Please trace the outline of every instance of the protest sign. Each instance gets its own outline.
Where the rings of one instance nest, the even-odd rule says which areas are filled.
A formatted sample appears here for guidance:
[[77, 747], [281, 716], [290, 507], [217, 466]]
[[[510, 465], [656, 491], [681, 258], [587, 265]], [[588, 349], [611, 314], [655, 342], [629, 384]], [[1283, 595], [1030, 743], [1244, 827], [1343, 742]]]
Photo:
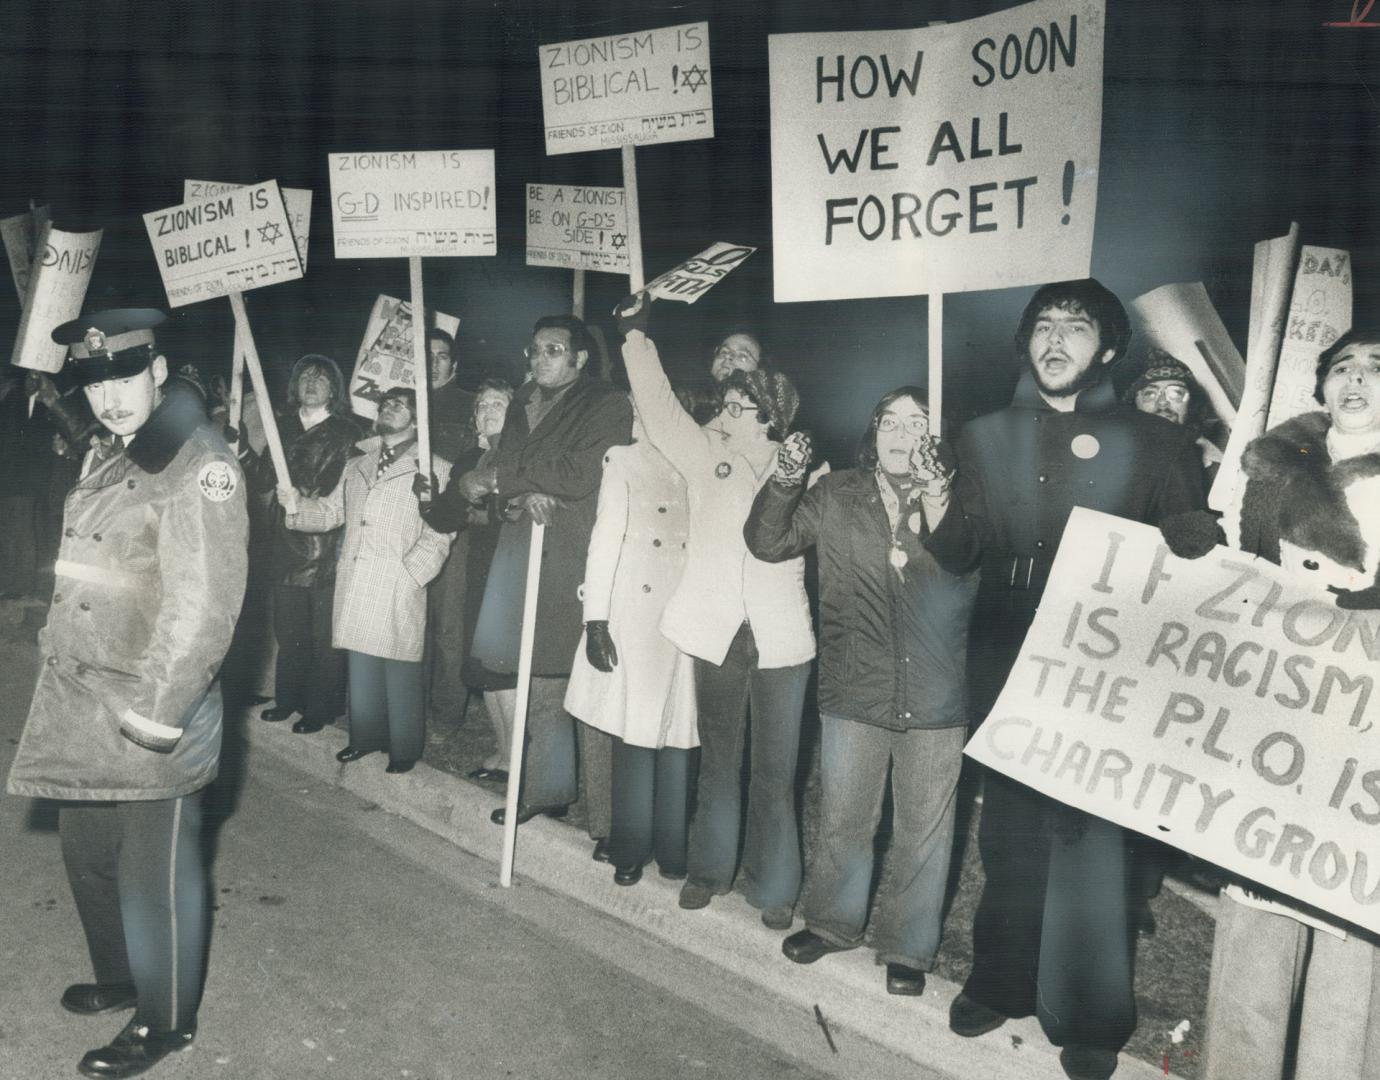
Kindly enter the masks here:
[[655, 278], [645, 286], [646, 292], [652, 297], [692, 304], [754, 252], [757, 248], [717, 241], [709, 248]]
[[[360, 347], [350, 385], [351, 404], [354, 413], [371, 419], [377, 416], [377, 402], [387, 390], [397, 386], [412, 388], [416, 385], [416, 365], [412, 329], [412, 306], [407, 302], [381, 294], [373, 306]], [[444, 330], [454, 338], [458, 330], [460, 319], [445, 313], [429, 311], [429, 324]]]
[[177, 307], [302, 277], [302, 268], [277, 182], [269, 181], [249, 187], [234, 189], [212, 197], [145, 214], [144, 220], [171, 307]]
[[52, 342], [52, 330], [80, 314], [102, 238], [102, 231], [78, 233], [62, 231], [45, 222], [35, 241], [36, 253], [28, 280], [21, 319], [11, 359], [13, 365], [51, 373], [61, 371], [68, 347]]
[[769, 36], [772, 185], [775, 298], [778, 302], [929, 294], [1013, 287], [1088, 276], [1096, 206], [1101, 124], [1104, 0], [1039, 0], [981, 18], [923, 29]]
[[1244, 387], [1245, 365], [1201, 282], [1165, 285], [1132, 300], [1129, 306], [1137, 321], [1137, 332], [1142, 333], [1157, 347], [1187, 366], [1208, 397], [1216, 416], [1229, 426], [1234, 420]]
[[1344, 250], [1304, 245], [1301, 249], [1266, 425], [1267, 430], [1303, 412], [1322, 409], [1314, 397], [1318, 355], [1352, 326], [1353, 294], [1350, 255]]
[[714, 136], [708, 22], [701, 22], [610, 36], [543, 45], [538, 48], [547, 155], [553, 155], [633, 145], [705, 139]]
[[38, 236], [49, 220], [49, 208], [45, 206], [35, 208], [27, 212], [0, 220], [0, 237], [3, 241], [19, 301], [22, 306], [27, 290], [29, 277], [34, 261]]
[[329, 154], [329, 167], [335, 256], [339, 258], [366, 258], [444, 256], [480, 256], [496, 254], [496, 218], [494, 196], [494, 154], [492, 150], [433, 151]]
[[[291, 230], [304, 275], [307, 267], [311, 216], [312, 189], [282, 187], [281, 192]], [[184, 203], [210, 197], [241, 188], [246, 185], [194, 180], [184, 180]]]
[[1199, 560], [1172, 557], [1154, 528], [1079, 507], [1069, 519], [1038, 613], [997, 703], [966, 749], [971, 757], [1062, 802], [1164, 841], [1350, 922], [1380, 931], [1380, 709], [1373, 697], [1380, 666], [1380, 612], [1340, 610], [1329, 593], [1303, 585], [1274, 564], [1221, 547]]
[[528, 184], [527, 189], [527, 266], [546, 266], [629, 274], [627, 210], [623, 188]]
[[1247, 445], [1264, 432], [1286, 327], [1290, 289], [1299, 257], [1299, 229], [1297, 223], [1293, 223], [1285, 236], [1257, 243], [1253, 259], [1251, 335], [1248, 344], [1245, 382], [1236, 420], [1232, 424], [1223, 459], [1208, 495], [1209, 507], [1224, 513], [1232, 503], [1242, 478], [1240, 461]]

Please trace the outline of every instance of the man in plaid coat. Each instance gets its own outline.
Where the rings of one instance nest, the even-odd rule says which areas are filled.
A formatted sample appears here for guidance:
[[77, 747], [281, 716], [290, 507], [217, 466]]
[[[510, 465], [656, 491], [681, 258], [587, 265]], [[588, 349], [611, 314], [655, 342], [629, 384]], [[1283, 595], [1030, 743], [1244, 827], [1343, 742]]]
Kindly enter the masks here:
[[[388, 773], [407, 772], [421, 756], [424, 743], [424, 691], [422, 661], [426, 621], [426, 585], [440, 572], [454, 535], [433, 530], [421, 518], [412, 482], [418, 471], [415, 394], [409, 389], [395, 386], [380, 399], [374, 436], [358, 445], [366, 452], [347, 463], [340, 482], [329, 495], [305, 499], [294, 487], [278, 488], [288, 528], [306, 532], [324, 532], [345, 525], [333, 605], [333, 646], [348, 650], [350, 742], [336, 757], [349, 763], [377, 750], [389, 750]], [[433, 456], [431, 470], [443, 485], [449, 474], [450, 462]]]

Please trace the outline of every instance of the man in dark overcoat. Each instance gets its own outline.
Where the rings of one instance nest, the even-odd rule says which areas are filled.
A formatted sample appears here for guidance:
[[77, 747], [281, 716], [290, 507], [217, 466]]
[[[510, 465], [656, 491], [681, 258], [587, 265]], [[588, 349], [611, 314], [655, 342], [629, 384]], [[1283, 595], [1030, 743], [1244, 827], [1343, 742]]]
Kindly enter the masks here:
[[[1027, 305], [1014, 339], [1023, 368], [1011, 406], [966, 424], [957, 442], [958, 477], [948, 514], [925, 543], [946, 569], [957, 572], [981, 566], [981, 582], [970, 635], [973, 708], [985, 716], [1005, 681], [1040, 601], [1065, 524], [1074, 507], [1081, 506], [1152, 525], [1202, 507], [1201, 469], [1192, 433], [1118, 402], [1108, 372], [1130, 341], [1129, 321], [1118, 298], [1091, 279], [1044, 285]], [[960, 1035], [979, 1036], [1011, 1018], [1037, 1014], [1070, 1077], [1109, 1077], [1135, 1022], [1126, 878], [1126, 834], [1119, 827], [1067, 807], [991, 770], [985, 772], [979, 843], [986, 879], [975, 918], [973, 971], [951, 1008], [950, 1027]]]
[[[538, 319], [527, 352], [533, 378], [518, 390], [509, 408], [493, 466], [468, 473], [457, 480], [470, 503], [495, 494], [510, 518], [503, 528], [487, 583], [473, 650], [476, 660], [494, 672], [516, 672], [527, 559], [532, 523], [546, 525], [535, 631], [533, 673], [527, 727], [528, 741], [519, 806], [520, 822], [540, 812], [561, 812], [577, 795], [575, 720], [563, 708], [566, 686], [582, 630], [583, 613], [579, 593], [596, 512], [604, 455], [609, 447], [630, 442], [632, 415], [627, 393], [585, 372], [592, 346], [583, 322], [565, 314]], [[493, 820], [503, 821], [502, 807]]]
[[200, 843], [202, 791], [217, 776], [223, 711], [217, 673], [230, 642], [245, 584], [247, 531], [245, 488], [240, 467], [194, 393], [164, 393], [168, 363], [155, 347], [153, 329], [165, 316], [152, 309], [96, 312], [56, 328], [53, 340], [70, 346], [77, 380], [109, 436], [89, 452], [82, 477], [67, 497], [52, 606], [40, 639], [41, 666], [30, 710], [7, 783], [11, 794], [60, 800], [59, 829], [65, 866], [90, 951], [96, 982], [69, 986], [60, 1001], [71, 1013], [94, 1014], [134, 1007], [134, 1016], [108, 1045], [86, 1053], [78, 1067], [87, 1076], [117, 1078], [135, 1076], [194, 1039], [206, 950], [206, 875]]

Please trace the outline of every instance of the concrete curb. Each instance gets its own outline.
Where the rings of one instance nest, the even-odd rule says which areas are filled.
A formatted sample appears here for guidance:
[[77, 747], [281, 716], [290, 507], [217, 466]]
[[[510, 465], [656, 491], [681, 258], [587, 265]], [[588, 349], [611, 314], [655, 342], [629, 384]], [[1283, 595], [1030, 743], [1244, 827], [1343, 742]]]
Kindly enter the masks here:
[[[615, 887], [611, 867], [590, 860], [591, 844], [581, 831], [539, 817], [519, 828], [515, 867], [517, 877], [569, 897], [720, 968], [811, 1013], [817, 1006], [842, 1052], [851, 1032], [922, 1066], [962, 1080], [1058, 1080], [1064, 1076], [1056, 1050], [1046, 1040], [1035, 1018], [1010, 1021], [989, 1035], [973, 1040], [956, 1037], [947, 1027], [948, 1008], [959, 988], [931, 973], [922, 998], [904, 998], [886, 994], [883, 973], [866, 949], [835, 954], [808, 968], [792, 964], [780, 953], [781, 932], [764, 930], [758, 914], [737, 894], [716, 898], [707, 909], [689, 913], [678, 908], [679, 882], [665, 881], [651, 868], [637, 887]], [[266, 752], [319, 780], [343, 788], [452, 842], [466, 852], [493, 863], [496, 883], [502, 831], [489, 822], [489, 814], [502, 800], [477, 786], [420, 762], [409, 774], [385, 775], [386, 755], [376, 754], [345, 766], [335, 762], [334, 753], [345, 745], [344, 733], [332, 727], [312, 736], [292, 735], [290, 725], [261, 723], [251, 712], [242, 724], [249, 755]], [[1164, 1078], [1164, 1071], [1123, 1053], [1115, 1075], [1126, 1080]]]

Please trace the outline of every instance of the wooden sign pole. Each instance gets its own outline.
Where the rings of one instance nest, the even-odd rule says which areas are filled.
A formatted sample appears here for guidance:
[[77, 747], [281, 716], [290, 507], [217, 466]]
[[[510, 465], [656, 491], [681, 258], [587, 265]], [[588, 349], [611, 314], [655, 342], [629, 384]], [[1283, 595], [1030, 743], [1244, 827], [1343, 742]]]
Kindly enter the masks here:
[[426, 338], [426, 325], [421, 256], [409, 256], [415, 378], [418, 461], [418, 471], [428, 477], [432, 474], [428, 401], [429, 361]]
[[930, 436], [940, 438], [943, 397], [942, 375], [943, 303], [943, 293], [936, 291], [928, 295], [928, 381], [927, 392]]
[[257, 350], [249, 324], [242, 294], [237, 291], [228, 294], [236, 322], [237, 333], [256, 397], [256, 401], [279, 487], [293, 486], [273, 413]]

